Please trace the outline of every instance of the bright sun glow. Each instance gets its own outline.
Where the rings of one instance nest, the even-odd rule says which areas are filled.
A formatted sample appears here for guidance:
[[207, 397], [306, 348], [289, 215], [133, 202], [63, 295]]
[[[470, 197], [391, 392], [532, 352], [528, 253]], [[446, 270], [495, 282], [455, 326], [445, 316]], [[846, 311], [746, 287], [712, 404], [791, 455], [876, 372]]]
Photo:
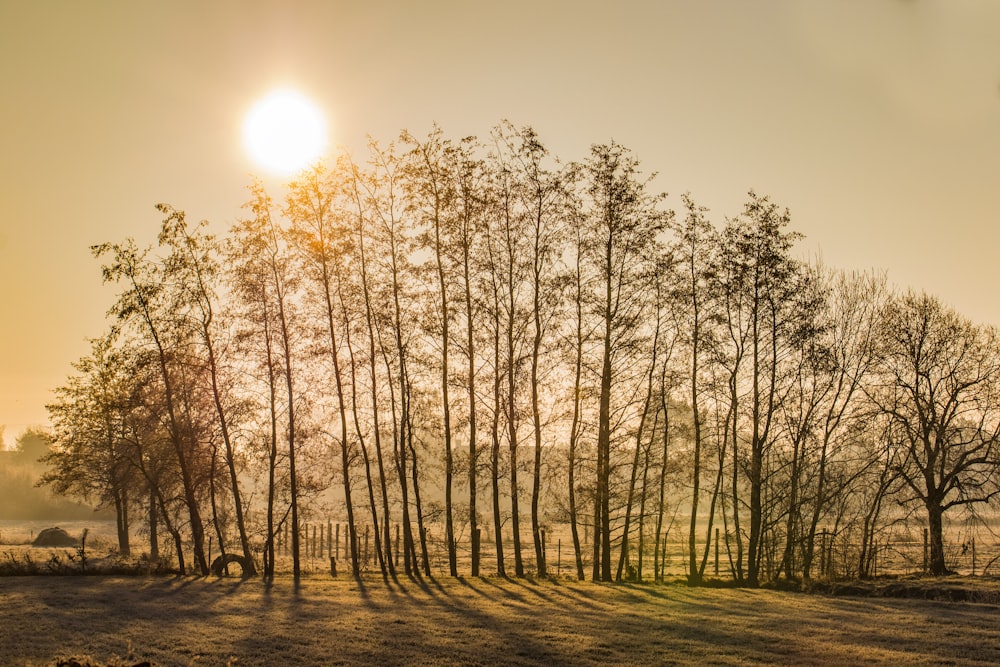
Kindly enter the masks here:
[[284, 89], [272, 92], [254, 104], [245, 117], [243, 128], [243, 137], [245, 149], [254, 163], [270, 172], [281, 175], [290, 175], [304, 168], [321, 157], [327, 148], [327, 132], [326, 121], [322, 113], [314, 103], [296, 91]]

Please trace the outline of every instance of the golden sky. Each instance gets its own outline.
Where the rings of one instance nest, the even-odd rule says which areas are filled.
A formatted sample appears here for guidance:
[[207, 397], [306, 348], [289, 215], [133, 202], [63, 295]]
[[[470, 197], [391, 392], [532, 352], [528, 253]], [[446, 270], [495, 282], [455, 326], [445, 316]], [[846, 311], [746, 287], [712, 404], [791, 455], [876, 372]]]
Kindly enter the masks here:
[[405, 127], [420, 136], [436, 121], [449, 136], [484, 135], [501, 119], [534, 127], [552, 151], [564, 160], [584, 158], [590, 144], [614, 139], [633, 150], [677, 209], [686, 190], [720, 222], [738, 211], [750, 187], [791, 209], [794, 228], [807, 236], [799, 250], [834, 267], [887, 269], [891, 283], [931, 291], [977, 321], [1000, 325], [1000, 3], [989, 0], [700, 1], [508, 0], [504, 2], [379, 0], [180, 2], [0, 0], [0, 418], [9, 445], [26, 426], [46, 424], [44, 405], [88, 348], [86, 338], [101, 335], [111, 296], [87, 247], [133, 235], [142, 244], [153, 240], [161, 218], [153, 205], [164, 201], [224, 230], [239, 214], [253, 169], [239, 140], [242, 118], [253, 102], [277, 86], [294, 87], [320, 104], [330, 118], [331, 141], [360, 153], [368, 134], [387, 141]]

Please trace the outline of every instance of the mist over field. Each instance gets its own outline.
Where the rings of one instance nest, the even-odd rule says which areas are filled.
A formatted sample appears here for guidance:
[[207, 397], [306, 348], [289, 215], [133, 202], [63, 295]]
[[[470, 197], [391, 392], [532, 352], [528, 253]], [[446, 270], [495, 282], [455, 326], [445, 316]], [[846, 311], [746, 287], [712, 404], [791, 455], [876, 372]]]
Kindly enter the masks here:
[[[55, 493], [50, 487], [39, 487], [38, 482], [48, 466], [38, 460], [50, 451], [51, 440], [45, 433], [28, 429], [18, 437], [13, 450], [0, 450], [0, 522], [31, 520], [49, 522], [80, 520], [110, 521], [114, 518], [106, 512], [98, 512], [91, 506]], [[0, 545], [4, 540], [0, 536]]]

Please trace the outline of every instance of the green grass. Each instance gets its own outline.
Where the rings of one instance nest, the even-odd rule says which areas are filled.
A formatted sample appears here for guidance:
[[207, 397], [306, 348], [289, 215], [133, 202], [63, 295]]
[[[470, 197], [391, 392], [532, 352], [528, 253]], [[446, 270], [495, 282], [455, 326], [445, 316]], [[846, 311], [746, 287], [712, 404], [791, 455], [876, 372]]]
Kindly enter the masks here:
[[304, 579], [298, 589], [284, 577], [269, 586], [257, 580], [201, 578], [95, 577], [0, 577], [0, 602], [4, 637], [0, 644], [0, 665], [49, 665], [59, 656], [91, 656], [97, 661], [149, 659], [160, 665], [330, 665], [335, 664], [462, 665], [877, 664], [1000, 664], [1000, 607], [991, 604], [907, 599], [828, 596], [766, 590], [689, 588], [682, 585], [604, 585], [563, 581], [534, 582], [491, 578], [384, 581], [379, 577], [333, 579], [317, 576]]

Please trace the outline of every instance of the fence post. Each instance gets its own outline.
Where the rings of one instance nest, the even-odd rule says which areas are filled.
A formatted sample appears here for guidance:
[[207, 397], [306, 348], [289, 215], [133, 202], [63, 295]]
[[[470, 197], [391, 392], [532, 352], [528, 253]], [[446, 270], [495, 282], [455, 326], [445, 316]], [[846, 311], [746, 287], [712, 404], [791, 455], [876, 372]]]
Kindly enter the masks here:
[[923, 530], [923, 572], [927, 573], [928, 569], [929, 559], [929, 539], [928, 528], [925, 527]]
[[[544, 529], [540, 531], [541, 542], [542, 562], [547, 564], [547, 559], [546, 536], [546, 532]], [[536, 563], [536, 565], [536, 571], [538, 568]]]
[[821, 559], [820, 568], [821, 576], [827, 576], [827, 538], [828, 532], [825, 530], [821, 532]]
[[715, 533], [715, 549], [714, 572], [716, 577], [720, 576], [719, 575], [719, 564], [720, 542], [719, 537], [720, 533], [720, 529], [716, 526]]
[[561, 537], [557, 541], [557, 576], [561, 576]]
[[972, 576], [975, 576], [976, 572], [976, 551], [975, 540], [974, 536], [971, 540], [972, 569]]
[[873, 552], [872, 571], [872, 577], [877, 577], [878, 573], [878, 557], [879, 553], [878, 548], [878, 544], [877, 540], [873, 540], [872, 545]]

